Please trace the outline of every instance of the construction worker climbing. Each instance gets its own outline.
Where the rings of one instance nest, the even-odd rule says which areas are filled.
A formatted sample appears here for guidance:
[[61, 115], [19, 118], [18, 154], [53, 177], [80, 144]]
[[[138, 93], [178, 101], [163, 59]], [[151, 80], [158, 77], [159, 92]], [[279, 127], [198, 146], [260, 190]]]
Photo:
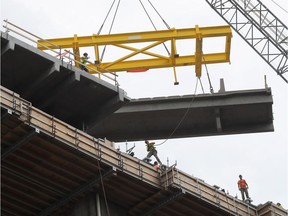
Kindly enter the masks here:
[[88, 72], [88, 70], [85, 65], [87, 62], [89, 58], [87, 53], [85, 52], [81, 58], [81, 62], [80, 69], [84, 70], [84, 71]]
[[157, 151], [155, 145], [154, 147], [155, 143], [156, 142], [151, 142], [151, 143], [147, 140], [145, 140], [145, 142], [147, 149], [148, 153], [146, 157], [143, 160], [147, 162], [150, 162], [151, 161], [150, 157], [153, 155], [156, 159], [160, 165], [161, 167], [162, 163], [158, 157], [157, 155]]

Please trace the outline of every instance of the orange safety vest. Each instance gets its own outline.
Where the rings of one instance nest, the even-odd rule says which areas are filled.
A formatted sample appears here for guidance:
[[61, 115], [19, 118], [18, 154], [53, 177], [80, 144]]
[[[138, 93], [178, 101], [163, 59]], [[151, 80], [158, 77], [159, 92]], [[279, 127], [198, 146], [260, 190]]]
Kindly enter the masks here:
[[246, 188], [246, 182], [243, 178], [242, 180], [239, 180], [238, 183], [239, 188]]

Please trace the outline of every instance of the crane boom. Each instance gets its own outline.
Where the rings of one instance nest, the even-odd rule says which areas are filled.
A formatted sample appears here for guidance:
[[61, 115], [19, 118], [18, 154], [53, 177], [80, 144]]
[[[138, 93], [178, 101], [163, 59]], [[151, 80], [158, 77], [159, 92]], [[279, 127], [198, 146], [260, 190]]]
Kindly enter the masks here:
[[253, 48], [274, 70], [287, 84], [288, 82], [288, 60], [287, 62], [288, 54], [288, 30], [287, 26], [270, 11], [261, 1], [257, 0], [205, 0], [229, 25]]

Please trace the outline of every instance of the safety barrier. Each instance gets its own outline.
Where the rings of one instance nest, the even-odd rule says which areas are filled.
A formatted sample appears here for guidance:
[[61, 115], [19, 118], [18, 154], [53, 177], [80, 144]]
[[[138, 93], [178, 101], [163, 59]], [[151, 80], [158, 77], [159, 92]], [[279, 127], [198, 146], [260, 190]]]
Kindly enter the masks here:
[[185, 190], [188, 193], [199, 198], [200, 199], [204, 200], [209, 203], [223, 209], [228, 212], [239, 215], [248, 216], [258, 216], [257, 209], [246, 203], [245, 203], [238, 199], [222, 191], [217, 187], [213, 187], [207, 184], [203, 181], [197, 178], [191, 176], [179, 170], [175, 167], [172, 167], [162, 174], [161, 181], [163, 187], [174, 187]]
[[9, 113], [17, 115], [19, 119], [31, 127], [34, 127], [39, 133], [43, 133], [54, 138], [90, 155], [109, 165], [117, 168], [118, 170], [133, 176], [138, 179], [149, 183], [159, 188], [159, 178], [156, 171], [154, 170], [152, 166], [140, 160], [118, 150], [114, 148], [114, 143], [106, 139], [97, 139], [89, 135], [82, 131], [77, 129], [54, 117], [32, 106], [31, 103], [23, 99], [17, 94], [2, 86], [0, 87], [1, 99], [1, 106], [7, 109]]

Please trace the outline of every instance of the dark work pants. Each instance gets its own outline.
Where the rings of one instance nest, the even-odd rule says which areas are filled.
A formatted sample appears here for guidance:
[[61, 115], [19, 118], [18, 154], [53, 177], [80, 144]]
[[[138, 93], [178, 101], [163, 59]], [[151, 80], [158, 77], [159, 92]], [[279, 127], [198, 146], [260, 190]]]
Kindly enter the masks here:
[[[250, 197], [249, 196], [247, 188], [240, 188], [240, 190], [243, 202], [245, 199], [245, 197], [246, 195], [246, 199]], [[244, 197], [244, 192], [245, 194], [245, 195]]]
[[153, 155], [161, 166], [162, 164], [162, 163], [158, 157], [157, 152], [158, 151], [154, 149], [154, 150], [149, 151], [146, 157], [147, 158], [149, 158]]

